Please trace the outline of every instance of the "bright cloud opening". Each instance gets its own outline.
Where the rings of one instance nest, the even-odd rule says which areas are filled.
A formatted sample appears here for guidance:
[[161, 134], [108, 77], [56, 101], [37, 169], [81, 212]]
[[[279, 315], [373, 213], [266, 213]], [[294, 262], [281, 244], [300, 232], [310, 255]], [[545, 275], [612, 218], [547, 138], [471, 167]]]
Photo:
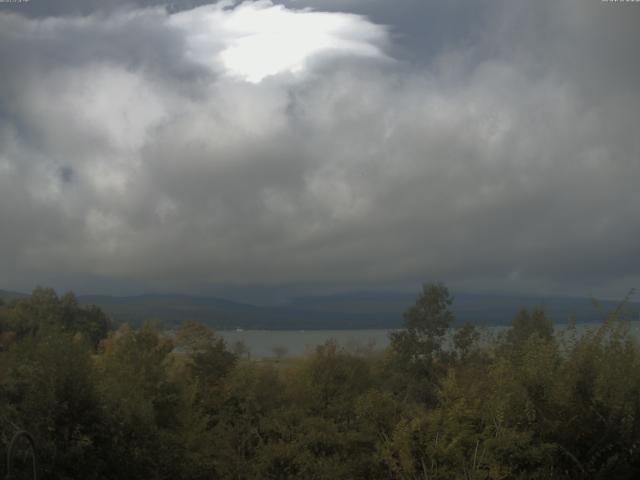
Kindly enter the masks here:
[[381, 47], [386, 42], [387, 32], [385, 27], [371, 23], [365, 18], [354, 14], [318, 12], [310, 10], [292, 10], [280, 5], [275, 5], [269, 0], [243, 2], [235, 7], [226, 2], [206, 6], [174, 15], [170, 22], [186, 30], [190, 56], [193, 60], [216, 69], [222, 68], [227, 74], [256, 84], [269, 76], [285, 73], [299, 74], [305, 70], [311, 57], [321, 54], [348, 55], [375, 58], [386, 58]]

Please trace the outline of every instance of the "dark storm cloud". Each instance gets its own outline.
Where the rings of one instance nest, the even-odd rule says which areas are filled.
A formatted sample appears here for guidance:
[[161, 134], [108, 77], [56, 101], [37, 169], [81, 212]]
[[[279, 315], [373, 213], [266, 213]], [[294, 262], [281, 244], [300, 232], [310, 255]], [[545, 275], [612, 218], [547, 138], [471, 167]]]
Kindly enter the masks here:
[[[340, 17], [348, 28], [336, 34], [349, 51], [330, 50], [306, 56], [303, 75], [284, 73], [253, 84], [228, 75], [219, 54], [240, 40], [227, 24], [239, 7], [289, 15], [268, 2], [186, 11], [176, 16], [161, 8], [93, 11], [86, 3], [59, 3], [55, 12], [32, 0], [30, 18], [0, 14], [0, 64], [5, 75], [0, 96], [0, 217], [5, 233], [0, 240], [2, 282], [45, 277], [57, 270], [69, 278], [128, 279], [132, 282], [214, 283], [272, 285], [297, 283], [349, 285], [404, 284], [437, 277], [470, 289], [527, 288], [583, 292], [630, 287], [640, 277], [639, 222], [640, 139], [637, 134], [640, 81], [637, 51], [639, 6], [596, 2], [472, 2], [290, 0], [284, 7], [359, 14]], [[45, 18], [74, 11], [85, 13], [74, 17]]]
[[60, 179], [63, 183], [71, 183], [73, 180], [74, 175], [74, 171], [72, 167], [64, 166], [59, 169], [59, 173]]

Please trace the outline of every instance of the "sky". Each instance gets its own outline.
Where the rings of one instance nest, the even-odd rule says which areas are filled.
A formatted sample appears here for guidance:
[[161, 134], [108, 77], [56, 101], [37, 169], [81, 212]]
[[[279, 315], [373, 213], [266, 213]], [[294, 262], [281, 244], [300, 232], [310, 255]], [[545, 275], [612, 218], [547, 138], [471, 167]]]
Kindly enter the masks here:
[[621, 298], [640, 281], [640, 3], [585, 0], [492, 1], [356, 0], [219, 1], [34, 0], [0, 5], [0, 289], [29, 290], [39, 284], [82, 293], [132, 294], [155, 291], [198, 293], [315, 292], [414, 288], [422, 282], [443, 281], [454, 290], [472, 292], [592, 295]]

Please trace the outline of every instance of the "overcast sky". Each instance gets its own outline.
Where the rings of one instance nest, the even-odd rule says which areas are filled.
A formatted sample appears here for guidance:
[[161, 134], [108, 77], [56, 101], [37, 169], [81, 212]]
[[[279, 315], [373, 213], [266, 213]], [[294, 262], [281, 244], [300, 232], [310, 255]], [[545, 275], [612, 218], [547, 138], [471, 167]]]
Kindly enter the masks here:
[[269, 290], [414, 288], [423, 281], [442, 280], [458, 291], [590, 294], [621, 297], [640, 281], [640, 3], [592, 0], [462, 1], [395, 0], [176, 1], [169, 4], [151, 1], [31, 0], [25, 3], [0, 3], [0, 288], [29, 290], [38, 283], [80, 292], [137, 293], [150, 291], [219, 292], [222, 286]]

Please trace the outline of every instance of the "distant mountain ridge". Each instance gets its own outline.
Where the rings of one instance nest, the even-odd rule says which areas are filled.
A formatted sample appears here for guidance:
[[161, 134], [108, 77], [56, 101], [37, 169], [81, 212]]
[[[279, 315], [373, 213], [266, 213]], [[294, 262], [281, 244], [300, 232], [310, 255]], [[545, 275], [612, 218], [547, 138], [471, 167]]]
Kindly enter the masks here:
[[19, 292], [3, 290], [0, 289], [0, 299], [1, 299], [8, 302], [19, 298], [23, 298], [28, 296], [28, 294], [23, 293]]
[[[585, 297], [508, 295], [489, 294], [453, 293], [452, 310], [458, 324], [469, 322], [479, 325], [509, 325], [519, 309], [541, 307], [555, 323], [566, 323], [573, 317], [579, 323], [589, 323], [601, 321], [621, 303], [609, 300], [599, 301]], [[330, 313], [349, 312], [367, 314], [389, 315], [394, 314], [399, 326], [402, 322], [402, 313], [415, 302], [418, 294], [390, 293], [358, 293], [356, 294], [343, 294], [320, 297], [301, 297], [293, 300], [291, 304], [301, 309], [319, 311]], [[627, 313], [634, 319], [639, 319], [640, 303], [632, 302], [627, 305]]]
[[[359, 292], [331, 295], [296, 297], [286, 304], [275, 306], [260, 306], [212, 297], [177, 294], [147, 294], [131, 296], [81, 295], [77, 297], [81, 303], [98, 305], [118, 323], [139, 324], [147, 320], [157, 321], [169, 328], [187, 320], [193, 320], [207, 324], [216, 329], [305, 330], [397, 328], [402, 326], [402, 313], [416, 301], [417, 294], [381, 292]], [[474, 294], [460, 293], [454, 295], [453, 311], [458, 324], [469, 322], [479, 325], [508, 325], [520, 308], [543, 307], [549, 316], [557, 323], [566, 323], [573, 315], [578, 323], [599, 322], [620, 303], [613, 301], [601, 301], [599, 309], [595, 308], [591, 299], [579, 297]], [[8, 301], [25, 296], [25, 294], [0, 290], [0, 297]], [[639, 319], [640, 303], [635, 302], [628, 305], [631, 318]]]
[[298, 308], [294, 305], [276, 306], [259, 306], [217, 298], [174, 294], [149, 294], [129, 297], [114, 297], [90, 295], [77, 297], [81, 303], [98, 305], [119, 322], [139, 323], [146, 320], [158, 320], [167, 326], [173, 326], [184, 320], [195, 320], [219, 329], [269, 329], [278, 330], [354, 328], [387, 328], [395, 322], [387, 316], [367, 317], [360, 312], [340, 312], [336, 315], [327, 316], [325, 312], [313, 309]]

